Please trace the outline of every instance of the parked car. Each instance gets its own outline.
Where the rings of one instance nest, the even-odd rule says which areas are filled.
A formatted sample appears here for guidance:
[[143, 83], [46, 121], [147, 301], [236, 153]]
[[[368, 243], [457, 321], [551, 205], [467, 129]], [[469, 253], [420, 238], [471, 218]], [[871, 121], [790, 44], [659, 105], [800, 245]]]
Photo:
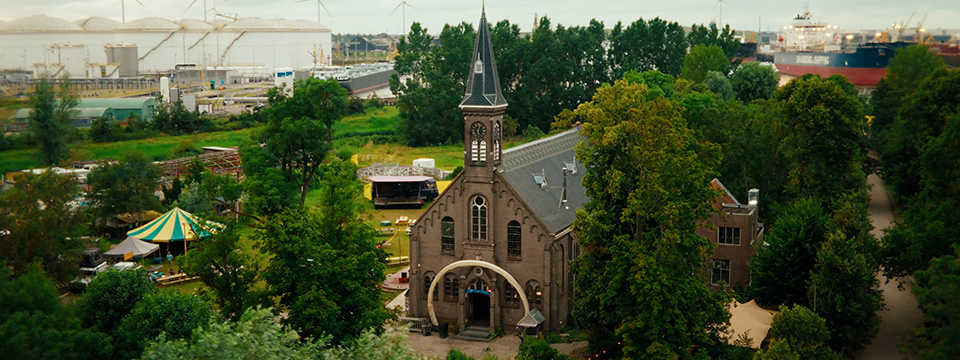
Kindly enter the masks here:
[[70, 290], [74, 292], [80, 292], [85, 291], [90, 282], [100, 273], [106, 271], [109, 267], [106, 262], [100, 262], [99, 264], [93, 267], [81, 267], [78, 271], [77, 277], [69, 283]]

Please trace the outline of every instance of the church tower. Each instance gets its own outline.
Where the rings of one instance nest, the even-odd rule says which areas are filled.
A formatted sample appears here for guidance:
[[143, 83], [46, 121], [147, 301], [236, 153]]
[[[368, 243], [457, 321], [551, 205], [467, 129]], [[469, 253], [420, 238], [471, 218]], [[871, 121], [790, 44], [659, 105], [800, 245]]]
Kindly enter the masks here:
[[477, 181], [492, 180], [493, 174], [501, 165], [502, 151], [502, 122], [503, 114], [508, 104], [502, 95], [484, 8], [481, 16], [466, 89], [464, 97], [459, 106], [464, 116], [464, 175]]

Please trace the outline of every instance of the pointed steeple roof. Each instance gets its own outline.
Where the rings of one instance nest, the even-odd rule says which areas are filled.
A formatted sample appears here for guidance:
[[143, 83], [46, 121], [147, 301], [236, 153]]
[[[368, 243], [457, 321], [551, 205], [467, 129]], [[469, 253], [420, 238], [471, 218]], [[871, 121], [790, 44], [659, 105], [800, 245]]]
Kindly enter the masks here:
[[468, 106], [473, 107], [499, 107], [508, 105], [502, 95], [498, 76], [486, 17], [483, 9], [478, 29], [477, 37], [471, 63], [465, 95], [460, 105], [461, 108]]

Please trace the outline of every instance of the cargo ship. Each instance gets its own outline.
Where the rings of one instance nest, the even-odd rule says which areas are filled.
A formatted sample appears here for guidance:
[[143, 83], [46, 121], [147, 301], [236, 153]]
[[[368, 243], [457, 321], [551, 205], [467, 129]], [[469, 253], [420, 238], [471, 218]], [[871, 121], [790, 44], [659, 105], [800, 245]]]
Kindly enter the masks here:
[[807, 74], [815, 74], [825, 77], [839, 74], [844, 76], [857, 86], [866, 87], [874, 87], [886, 73], [886, 69], [890, 59], [894, 56], [896, 50], [910, 44], [902, 41], [888, 42], [873, 42], [862, 44], [850, 44], [853, 35], [845, 35], [836, 27], [812, 20], [809, 10], [805, 9], [804, 13], [797, 15], [791, 24], [783, 29], [778, 38], [779, 48], [774, 54], [774, 63], [781, 74], [798, 77]]
[[375, 63], [371, 64], [359, 64], [343, 68], [337, 67], [332, 67], [314, 70], [311, 75], [316, 78], [325, 79], [333, 78], [337, 80], [339, 84], [347, 90], [349, 94], [353, 94], [382, 88], [388, 86], [391, 75], [395, 73], [392, 63]]

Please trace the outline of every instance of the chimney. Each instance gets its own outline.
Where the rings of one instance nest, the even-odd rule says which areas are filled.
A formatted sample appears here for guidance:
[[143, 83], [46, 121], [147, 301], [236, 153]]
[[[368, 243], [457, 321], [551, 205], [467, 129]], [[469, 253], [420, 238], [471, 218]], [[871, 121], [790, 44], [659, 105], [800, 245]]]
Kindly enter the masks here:
[[755, 188], [748, 190], [748, 208], [753, 209], [754, 209], [758, 206], [759, 189]]

